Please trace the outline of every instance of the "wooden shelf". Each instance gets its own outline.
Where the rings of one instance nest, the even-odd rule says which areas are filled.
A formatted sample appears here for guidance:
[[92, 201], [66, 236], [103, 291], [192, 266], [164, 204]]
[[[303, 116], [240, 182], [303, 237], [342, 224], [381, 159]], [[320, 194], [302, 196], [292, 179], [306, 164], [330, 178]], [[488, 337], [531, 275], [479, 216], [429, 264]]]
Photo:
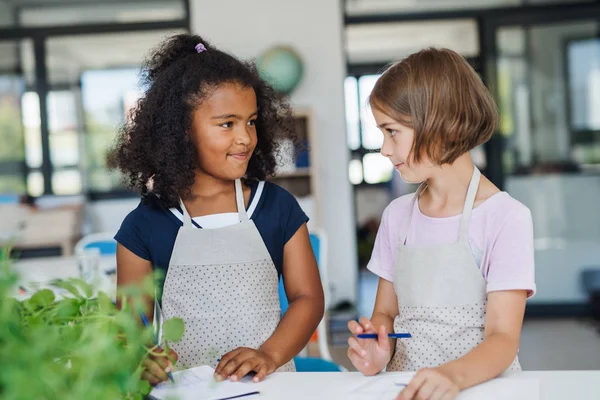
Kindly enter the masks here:
[[281, 160], [282, 163], [280, 171], [274, 176], [269, 179], [292, 194], [298, 199], [303, 199], [304, 204], [308, 205], [311, 215], [309, 215], [314, 226], [318, 226], [318, 217], [316, 214], [318, 199], [318, 195], [316, 191], [316, 161], [311, 150], [314, 146], [312, 130], [313, 124], [312, 112], [310, 108], [302, 107], [294, 107], [293, 112], [294, 128], [298, 142], [302, 147], [302, 151], [297, 151], [301, 149], [294, 149], [292, 141], [285, 141], [282, 143]]

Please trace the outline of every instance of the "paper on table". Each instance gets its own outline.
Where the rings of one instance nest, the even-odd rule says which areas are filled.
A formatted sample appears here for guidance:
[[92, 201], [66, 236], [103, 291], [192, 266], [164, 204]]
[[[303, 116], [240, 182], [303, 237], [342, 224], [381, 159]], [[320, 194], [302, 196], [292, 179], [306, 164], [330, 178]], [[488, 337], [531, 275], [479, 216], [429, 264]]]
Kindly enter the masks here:
[[214, 369], [208, 366], [200, 366], [191, 369], [173, 372], [175, 383], [165, 382], [156, 386], [150, 393], [150, 398], [160, 400], [175, 398], [179, 400], [213, 400], [224, 399], [247, 394], [256, 391], [256, 387], [252, 383], [238, 382], [225, 381], [217, 383], [213, 380]]
[[[516, 377], [505, 377], [492, 380], [459, 393], [457, 400], [478, 400], [482, 399], [491, 400], [503, 400], [507, 399], [516, 400], [536, 400], [540, 399], [540, 387], [539, 380], [535, 379], [524, 379]], [[385, 373], [374, 377], [367, 378], [351, 391], [354, 395], [353, 399], [386, 400], [394, 400], [398, 394], [410, 381], [415, 373]]]
[[414, 373], [384, 373], [373, 377], [367, 378], [367, 380], [356, 387], [352, 391], [358, 399], [364, 397], [374, 400], [394, 400], [398, 394], [410, 381]]

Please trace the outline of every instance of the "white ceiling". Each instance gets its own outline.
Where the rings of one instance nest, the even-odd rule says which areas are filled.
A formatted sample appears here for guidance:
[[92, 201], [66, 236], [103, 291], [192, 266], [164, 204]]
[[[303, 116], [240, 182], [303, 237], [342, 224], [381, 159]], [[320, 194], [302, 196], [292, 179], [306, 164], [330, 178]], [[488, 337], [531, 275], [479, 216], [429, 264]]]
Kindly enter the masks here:
[[346, 29], [346, 49], [349, 62], [354, 63], [377, 63], [400, 59], [412, 53], [427, 47], [434, 47], [449, 48], [465, 56], [477, 56], [479, 52], [479, 47], [476, 21], [471, 19], [456, 20], [425, 21], [411, 22], [350, 25]]

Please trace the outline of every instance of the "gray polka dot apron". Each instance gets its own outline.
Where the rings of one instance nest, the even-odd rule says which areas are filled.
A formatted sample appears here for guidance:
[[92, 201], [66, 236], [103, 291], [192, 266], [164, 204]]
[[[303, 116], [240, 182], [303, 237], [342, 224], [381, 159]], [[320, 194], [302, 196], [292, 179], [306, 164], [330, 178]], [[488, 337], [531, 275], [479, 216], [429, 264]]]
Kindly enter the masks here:
[[[243, 192], [240, 180], [235, 180], [237, 206], [240, 223], [216, 229], [199, 229], [192, 224], [192, 220], [182, 201], [183, 225], [178, 232], [163, 288], [162, 299], [163, 318], [181, 317], [185, 322], [185, 331], [180, 343], [169, 343], [179, 356], [177, 364], [178, 368], [188, 368], [203, 365], [216, 366], [221, 356], [239, 347], [258, 348], [273, 334], [281, 319], [281, 313], [278, 291], [278, 274], [270, 255], [253, 221], [249, 219], [244, 204]], [[290, 361], [277, 371], [295, 371], [294, 362]]]
[[[483, 341], [487, 300], [486, 283], [472, 254], [468, 241], [468, 231], [470, 219], [480, 179], [480, 171], [475, 167], [468, 190], [460, 223], [458, 242], [424, 247], [411, 247], [406, 245], [406, 238], [408, 234], [416, 202], [426, 186], [422, 183], [412, 200], [409, 216], [404, 220], [406, 234], [399, 243], [396, 254], [394, 284], [398, 299], [399, 313], [394, 322], [394, 332], [410, 332], [413, 338], [397, 340], [394, 356], [388, 365], [386, 370], [397, 371], [414, 371], [424, 368], [435, 367], [463, 356]], [[521, 370], [517, 356], [508, 370]]]

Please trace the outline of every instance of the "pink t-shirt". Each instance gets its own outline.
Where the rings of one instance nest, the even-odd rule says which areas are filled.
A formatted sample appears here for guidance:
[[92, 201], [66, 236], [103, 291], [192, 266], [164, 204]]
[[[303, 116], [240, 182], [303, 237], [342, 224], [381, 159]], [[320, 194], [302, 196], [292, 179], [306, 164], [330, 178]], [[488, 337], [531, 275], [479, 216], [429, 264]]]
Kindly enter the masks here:
[[[473, 209], [469, 229], [469, 244], [475, 260], [487, 284], [487, 292], [507, 290], [527, 290], [529, 298], [535, 293], [533, 227], [530, 210], [505, 192], [501, 192], [494, 195]], [[414, 203], [413, 216], [408, 234], [404, 222], [410, 211], [413, 193], [396, 199], [385, 209], [375, 242], [371, 258], [367, 268], [382, 278], [394, 282], [394, 263], [397, 247], [405, 237], [407, 246], [428, 246], [458, 241], [460, 215], [442, 218], [432, 218], [421, 213], [417, 202]]]

